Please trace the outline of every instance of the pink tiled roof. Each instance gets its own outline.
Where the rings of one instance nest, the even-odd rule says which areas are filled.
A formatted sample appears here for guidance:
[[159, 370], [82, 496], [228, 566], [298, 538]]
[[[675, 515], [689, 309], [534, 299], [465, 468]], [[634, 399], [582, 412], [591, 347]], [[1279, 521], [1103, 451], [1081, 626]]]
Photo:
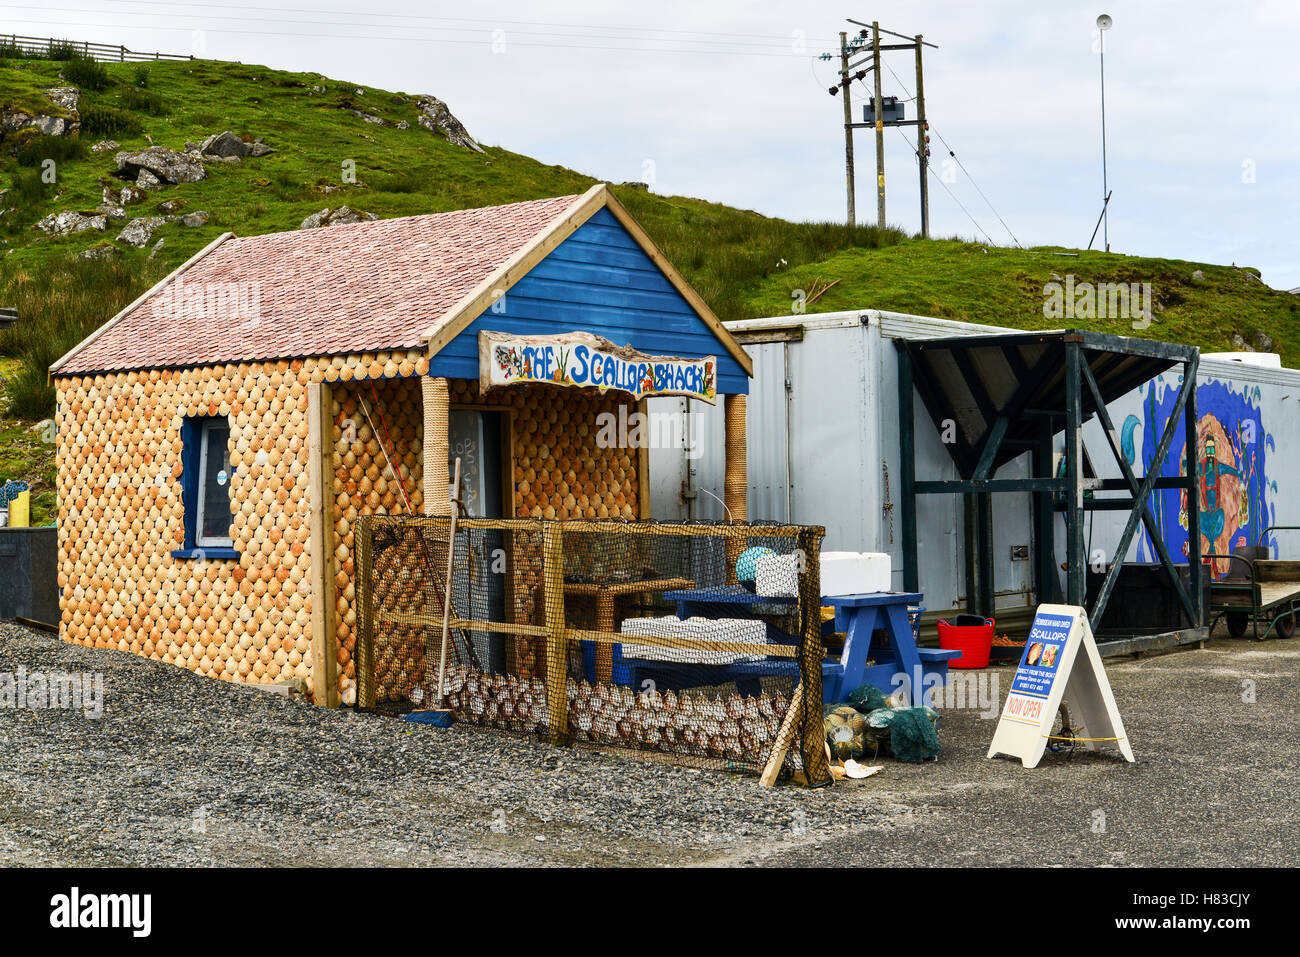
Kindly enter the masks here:
[[98, 338], [71, 354], [55, 375], [313, 356], [422, 347], [421, 333], [578, 200], [576, 195], [499, 206], [227, 239], [161, 290], [153, 294]]

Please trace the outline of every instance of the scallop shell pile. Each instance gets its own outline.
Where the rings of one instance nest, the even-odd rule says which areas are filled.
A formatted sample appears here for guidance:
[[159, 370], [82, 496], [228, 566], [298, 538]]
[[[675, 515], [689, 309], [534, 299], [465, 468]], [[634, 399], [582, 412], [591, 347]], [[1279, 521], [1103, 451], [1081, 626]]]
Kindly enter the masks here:
[[[786, 695], [765, 693], [755, 697], [715, 696], [700, 692], [634, 692], [630, 687], [567, 680], [568, 733], [574, 741], [644, 749], [756, 764], [765, 763], [790, 703]], [[549, 733], [549, 713], [545, 683], [540, 679], [485, 673], [461, 667], [449, 670], [444, 703], [461, 720], [490, 727], [545, 736]], [[421, 701], [434, 701], [432, 685], [421, 689]]]

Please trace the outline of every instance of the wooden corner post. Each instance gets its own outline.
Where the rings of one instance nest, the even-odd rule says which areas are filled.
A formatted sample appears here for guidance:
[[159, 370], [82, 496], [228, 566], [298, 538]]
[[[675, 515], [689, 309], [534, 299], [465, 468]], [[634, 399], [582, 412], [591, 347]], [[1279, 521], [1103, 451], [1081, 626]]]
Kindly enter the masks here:
[[334, 431], [332, 400], [328, 383], [314, 382], [308, 385], [309, 456], [312, 618], [312, 654], [313, 702], [320, 706], [335, 707], [339, 705], [333, 533], [334, 492], [334, 469], [333, 465]]
[[543, 526], [543, 570], [542, 583], [547, 634], [546, 643], [546, 678], [550, 739], [557, 744], [564, 743], [567, 737], [567, 644], [565, 633], [563, 538], [560, 526], [557, 522], [546, 522]]
[[422, 473], [423, 507], [425, 514], [431, 516], [450, 517], [451, 506], [448, 490], [450, 485], [449, 464], [449, 421], [450, 415], [449, 386], [446, 378], [425, 376], [421, 379], [423, 420]]
[[[724, 499], [727, 522], [747, 522], [747, 492], [746, 396], [742, 394], [727, 394], [724, 401], [725, 453]], [[727, 581], [733, 584], [736, 580], [735, 564], [747, 544], [747, 540], [739, 536], [728, 536], [725, 545], [727, 568]]]

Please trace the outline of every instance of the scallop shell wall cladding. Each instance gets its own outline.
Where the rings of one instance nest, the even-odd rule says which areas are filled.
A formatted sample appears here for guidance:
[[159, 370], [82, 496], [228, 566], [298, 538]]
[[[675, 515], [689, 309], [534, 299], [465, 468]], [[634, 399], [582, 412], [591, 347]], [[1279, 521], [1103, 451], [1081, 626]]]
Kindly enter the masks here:
[[[339, 688], [346, 703], [356, 700], [354, 526], [359, 515], [422, 513], [422, 406], [418, 376], [428, 373], [427, 356], [395, 352], [276, 362], [260, 362], [57, 378], [57, 444], [62, 637], [72, 643], [131, 652], [225, 680], [272, 683], [301, 678], [312, 683], [308, 383], [329, 382], [333, 432], [333, 564]], [[451, 380], [451, 403], [509, 409], [512, 423], [513, 511], [517, 517], [637, 519], [638, 482], [636, 450], [597, 447], [597, 415], [623, 404], [618, 396], [539, 387], [496, 391], [480, 397], [475, 381]], [[230, 423], [232, 536], [239, 560], [177, 559], [170, 554], [185, 543], [182, 421], [189, 416], [225, 416]], [[406, 650], [381, 678], [388, 696], [402, 695], [425, 677], [423, 628], [396, 626], [389, 640]], [[541, 551], [521, 543], [512, 566], [515, 621], [532, 623], [540, 612], [534, 606]], [[408, 592], [402, 600], [429, 593], [423, 558], [413, 544], [407, 555], [393, 554], [376, 577]], [[535, 672], [541, 642], [519, 639], [512, 650], [512, 665], [525, 677]]]
[[[537, 386], [480, 392], [476, 380], [450, 380], [450, 406], [500, 409], [510, 416], [514, 518], [631, 519], [638, 518], [638, 464], [635, 450], [599, 447], [597, 417], [603, 412], [615, 413], [626, 400], [614, 395]], [[375, 555], [376, 606], [380, 611], [375, 637], [375, 701], [404, 700], [425, 676], [425, 628], [385, 621], [385, 608], [409, 613], [418, 604], [430, 615], [441, 618], [442, 608], [433, 601], [426, 570], [431, 562], [438, 580], [444, 575], [445, 547], [413, 540], [389, 547]], [[396, 514], [375, 498], [375, 486], [383, 472], [374, 462], [378, 447], [368, 441], [343, 442], [336, 441], [336, 554], [339, 569], [338, 630], [345, 680], [353, 681], [356, 632], [353, 531], [357, 517], [368, 514]], [[401, 446], [395, 435], [409, 436], [412, 453], [401, 461], [416, 513], [424, 503], [414, 495], [423, 482], [419, 438], [422, 428], [421, 393], [418, 380], [388, 382], [389, 398], [380, 390], [387, 427], [395, 437], [386, 447]], [[512, 542], [510, 620], [520, 624], [540, 624], [541, 537], [518, 534]], [[374, 407], [369, 384], [334, 390], [338, 402], [336, 435], [350, 432], [359, 438], [366, 425], [358, 394]], [[510, 670], [523, 677], [537, 676], [544, 640], [512, 638], [508, 650]]]
[[[272, 683], [298, 678], [312, 682], [308, 384], [313, 381], [346, 382], [384, 378], [380, 390], [393, 390], [389, 378], [427, 373], [427, 359], [407, 352], [56, 378], [61, 634], [67, 642], [131, 652], [225, 680]], [[185, 542], [182, 484], [183, 421], [186, 416], [225, 416], [230, 424], [232, 536], [239, 560], [177, 559], [170, 554]], [[344, 493], [375, 500], [379, 509], [391, 505], [387, 486], [373, 482]], [[339, 647], [340, 686], [345, 692], [354, 679], [349, 650]], [[339, 566], [340, 609], [352, 586]]]

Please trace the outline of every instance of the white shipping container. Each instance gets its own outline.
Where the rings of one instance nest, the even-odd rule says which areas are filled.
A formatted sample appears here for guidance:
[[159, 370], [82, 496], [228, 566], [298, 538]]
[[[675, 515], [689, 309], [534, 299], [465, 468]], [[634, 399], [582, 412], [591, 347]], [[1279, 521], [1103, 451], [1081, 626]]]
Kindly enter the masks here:
[[[896, 340], [1013, 333], [1021, 330], [870, 310], [806, 316], [786, 316], [726, 323], [733, 334], [766, 340], [746, 343], [755, 371], [748, 403], [748, 518], [825, 526], [824, 551], [882, 552], [892, 557], [892, 588], [903, 588]], [[1300, 471], [1300, 372], [1203, 357], [1198, 373], [1199, 459], [1214, 488], [1202, 480], [1202, 551], [1227, 551], [1240, 542], [1254, 543], [1267, 524], [1300, 524], [1300, 501], [1289, 495], [1286, 477]], [[649, 411], [692, 411], [681, 449], [651, 449], [651, 510], [653, 518], [723, 519], [723, 425], [721, 408], [676, 398], [650, 400]], [[961, 495], [917, 496], [919, 580], [929, 612], [926, 619], [965, 608], [963, 504]], [[1027, 492], [993, 495], [994, 577], [999, 623], [1026, 620], [1037, 602], [1032, 582], [1031, 497]], [[1110, 404], [1110, 413], [1138, 476], [1145, 474], [1149, 458], [1182, 373], [1176, 365], [1160, 377]], [[917, 479], [956, 479], [958, 473], [919, 397], [914, 402]], [[1124, 523], [1124, 512], [1090, 512], [1090, 559], [1115, 546]], [[1120, 477], [1095, 418], [1084, 425], [1084, 440], [1093, 464], [1102, 477]], [[1174, 550], [1178, 542], [1181, 489], [1152, 496]], [[1028, 452], [999, 469], [998, 478], [1030, 476]], [[1300, 558], [1300, 531], [1275, 535], [1282, 555]], [[1147, 535], [1140, 531], [1126, 559], [1154, 561]], [[1055, 543], [1059, 562], [1064, 559], [1064, 522], [1058, 515]], [[1206, 436], [1215, 439], [1211, 464], [1204, 468]], [[1183, 454], [1181, 438], [1170, 452], [1170, 462]], [[1142, 334], [1159, 339], [1158, 324]]]

